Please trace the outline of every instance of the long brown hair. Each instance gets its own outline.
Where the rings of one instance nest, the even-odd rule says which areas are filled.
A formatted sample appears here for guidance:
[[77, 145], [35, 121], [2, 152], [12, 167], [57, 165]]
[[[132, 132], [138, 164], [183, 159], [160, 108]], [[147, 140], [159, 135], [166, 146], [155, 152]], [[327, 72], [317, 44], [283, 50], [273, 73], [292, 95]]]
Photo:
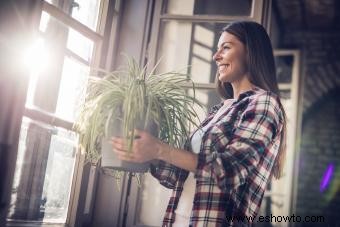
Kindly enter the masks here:
[[[256, 86], [268, 91], [272, 92], [279, 96], [279, 91], [276, 74], [275, 63], [272, 46], [268, 35], [263, 26], [255, 22], [247, 21], [240, 21], [229, 24], [223, 28], [221, 32], [227, 32], [237, 37], [245, 46], [247, 51], [247, 55], [249, 74], [249, 81]], [[281, 134], [281, 138], [279, 152], [275, 160], [272, 172], [275, 178], [279, 179], [282, 175], [282, 172], [284, 165], [286, 153], [286, 115], [280, 100], [278, 101], [283, 114], [283, 128]], [[217, 74], [216, 79], [217, 92], [224, 98], [227, 99], [233, 97], [233, 89], [230, 83], [220, 82]]]

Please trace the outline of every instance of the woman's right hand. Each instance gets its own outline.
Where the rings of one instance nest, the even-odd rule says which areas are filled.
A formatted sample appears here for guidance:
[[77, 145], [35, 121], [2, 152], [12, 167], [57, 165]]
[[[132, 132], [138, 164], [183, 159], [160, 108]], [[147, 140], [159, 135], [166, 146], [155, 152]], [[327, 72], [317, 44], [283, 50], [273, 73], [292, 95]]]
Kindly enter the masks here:
[[169, 146], [145, 131], [135, 130], [134, 134], [135, 138], [133, 143], [132, 150], [129, 152], [127, 148], [127, 145], [124, 139], [120, 137], [113, 137], [112, 139], [113, 151], [115, 152], [119, 159], [126, 161], [141, 163], [160, 158], [161, 152], [171, 148]]

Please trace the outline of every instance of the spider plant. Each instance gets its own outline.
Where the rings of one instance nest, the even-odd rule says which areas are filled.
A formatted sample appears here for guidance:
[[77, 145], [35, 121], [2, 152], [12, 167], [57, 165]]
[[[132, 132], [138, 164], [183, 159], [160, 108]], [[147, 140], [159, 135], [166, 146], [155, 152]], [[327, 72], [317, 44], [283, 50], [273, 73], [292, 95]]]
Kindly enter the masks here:
[[195, 121], [199, 119], [193, 105], [202, 106], [194, 97], [188, 94], [186, 89], [180, 85], [186, 82], [191, 82], [191, 89], [195, 90], [194, 85], [187, 74], [173, 71], [159, 74], [155, 73], [156, 66], [148, 73], [145, 67], [141, 68], [133, 58], [127, 58], [127, 68], [111, 72], [104, 72], [104, 77], [91, 77], [90, 79], [86, 98], [74, 127], [80, 134], [79, 142], [85, 152], [87, 160], [93, 163], [97, 162], [101, 156], [100, 155], [101, 139], [112, 137], [112, 128], [119, 132], [126, 140], [130, 152], [134, 138], [134, 129], [137, 128], [147, 130], [150, 125], [155, 125], [156, 131], [154, 135], [163, 141], [176, 147], [180, 147], [184, 139], [187, 138], [189, 130], [188, 125], [196, 125]]

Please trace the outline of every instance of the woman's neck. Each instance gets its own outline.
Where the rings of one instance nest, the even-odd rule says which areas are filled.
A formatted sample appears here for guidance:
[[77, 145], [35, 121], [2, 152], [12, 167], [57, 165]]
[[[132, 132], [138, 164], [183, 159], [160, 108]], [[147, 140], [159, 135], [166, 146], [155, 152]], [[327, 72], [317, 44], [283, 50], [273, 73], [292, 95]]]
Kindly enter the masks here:
[[245, 92], [253, 89], [254, 87], [254, 85], [245, 77], [243, 80], [239, 81], [232, 82], [231, 84], [233, 88], [233, 97], [234, 99], [238, 99], [239, 95]]

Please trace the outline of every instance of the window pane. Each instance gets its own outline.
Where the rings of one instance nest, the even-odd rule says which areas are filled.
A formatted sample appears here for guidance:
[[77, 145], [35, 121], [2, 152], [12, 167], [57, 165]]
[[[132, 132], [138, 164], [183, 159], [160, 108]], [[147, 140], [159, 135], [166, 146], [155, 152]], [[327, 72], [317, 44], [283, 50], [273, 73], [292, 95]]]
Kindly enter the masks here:
[[92, 57], [92, 54], [94, 46], [94, 42], [91, 40], [83, 36], [83, 35], [76, 31], [71, 28], [69, 30], [67, 41], [67, 48], [88, 62], [90, 62]]
[[294, 57], [293, 55], [287, 55], [285, 56], [275, 56], [275, 58], [277, 77], [278, 83], [291, 83], [292, 81], [292, 69], [293, 65]]
[[45, 1], [51, 4], [52, 4], [62, 10], [66, 13], [72, 16], [72, 17], [93, 30], [96, 31], [98, 20], [101, 1], [102, 0], [85, 0], [73, 1], [51, 0], [47, 0]]
[[[42, 14], [39, 29], [44, 35], [49, 40], [51, 48], [55, 47], [54, 48], [57, 53], [60, 52], [65, 51], [65, 48], [67, 48], [73, 52], [86, 61], [90, 61], [91, 60], [94, 43], [93, 41], [87, 38], [80, 33], [58, 21], [58, 19], [51, 16], [47, 13], [43, 11]], [[52, 46], [56, 44], [56, 47]], [[62, 49], [56, 49], [60, 47]]]
[[[64, 119], [72, 121], [74, 117], [75, 106], [81, 101], [81, 93], [84, 90], [89, 73], [89, 69], [85, 64], [90, 64], [92, 53], [94, 50], [94, 43], [74, 30], [69, 28], [48, 14], [43, 12], [40, 25], [40, 29], [43, 34], [40, 38], [36, 50], [31, 55], [32, 62], [30, 65], [31, 76], [26, 104], [28, 106], [35, 106], [45, 111], [58, 114]], [[72, 55], [70, 57], [64, 55]], [[77, 58], [78, 62], [73, 58]]]
[[32, 121], [27, 118], [23, 118], [19, 143], [18, 156], [12, 193], [9, 218], [13, 219], [26, 220], [52, 221], [56, 223], [65, 223], [67, 214], [70, 192], [72, 178], [75, 160], [76, 142], [76, 135], [71, 131]]
[[[195, 95], [196, 99], [200, 101], [203, 105], [204, 106], [203, 109], [198, 106], [195, 107], [195, 109], [199, 116], [199, 120], [201, 121], [204, 120], [207, 115], [207, 114], [213, 106], [220, 103], [221, 101], [221, 99], [218, 94], [216, 90], [217, 89], [196, 89], [195, 91]], [[191, 88], [189, 91], [189, 94], [193, 96], [193, 91]]]
[[159, 72], [169, 71], [183, 69], [188, 65], [192, 66], [187, 70], [191, 75], [192, 79], [196, 82], [201, 83], [214, 83], [216, 74], [216, 65], [212, 58], [215, 52], [221, 29], [227, 24], [211, 23], [197, 23], [174, 21], [163, 21], [161, 29], [161, 38], [159, 47], [158, 58], [161, 58], [161, 62], [159, 66]]
[[77, 111], [84, 100], [88, 78], [90, 71], [89, 67], [85, 66], [73, 59], [68, 57], [65, 57], [63, 66], [63, 70], [60, 84], [59, 93], [56, 110], [56, 115], [61, 118], [73, 122], [77, 114]]
[[169, 0], [165, 2], [164, 12], [168, 14], [187, 15], [214, 15], [237, 16], [250, 16], [252, 5], [252, 0], [238, 0], [236, 5], [234, 0], [186, 0], [187, 1], [179, 0]]
[[96, 31], [97, 24], [98, 20], [100, 6], [101, 0], [85, 0], [87, 1], [81, 0], [83, 1], [72, 1], [74, 6], [72, 12], [72, 17], [90, 28], [95, 31]]
[[280, 90], [280, 97], [281, 99], [285, 99], [286, 100], [291, 99], [291, 90], [290, 89], [286, 89], [284, 90]]

